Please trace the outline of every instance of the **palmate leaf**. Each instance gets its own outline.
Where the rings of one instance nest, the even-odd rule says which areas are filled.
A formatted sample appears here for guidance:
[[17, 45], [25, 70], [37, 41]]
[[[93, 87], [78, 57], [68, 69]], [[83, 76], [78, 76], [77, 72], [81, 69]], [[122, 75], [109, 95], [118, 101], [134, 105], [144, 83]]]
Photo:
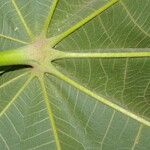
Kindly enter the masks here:
[[[43, 80], [34, 76], [31, 68], [10, 67], [6, 68], [0, 68], [0, 150], [73, 150], [136, 150], [150, 150], [150, 144], [149, 140], [150, 134], [150, 57], [132, 58], [128, 57], [122, 58], [94, 58], [84, 57], [86, 58], [69, 58], [53, 61], [53, 65], [61, 72], [55, 75], [45, 74]], [[100, 53], [105, 52], [110, 53], [114, 52], [118, 54], [123, 51], [128, 52], [141, 52], [150, 47], [150, 0], [52, 0], [38, 0], [34, 1], [26, 0], [0, 0], [0, 50], [17, 48], [31, 43], [34, 36], [39, 37], [44, 33], [48, 39], [54, 39], [55, 49], [62, 51], [77, 52], [83, 53], [87, 52], [92, 55], [95, 52]]]

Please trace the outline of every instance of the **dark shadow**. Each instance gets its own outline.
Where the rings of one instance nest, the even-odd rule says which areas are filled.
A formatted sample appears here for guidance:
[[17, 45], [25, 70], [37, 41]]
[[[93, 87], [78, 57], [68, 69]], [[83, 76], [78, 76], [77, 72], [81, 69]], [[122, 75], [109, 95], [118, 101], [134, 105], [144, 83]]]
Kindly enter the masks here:
[[9, 72], [16, 71], [14, 70], [19, 70], [27, 68], [31, 68], [31, 66], [25, 65], [17, 65], [13, 66], [1, 66], [0, 69], [0, 76], [1, 76], [6, 73]]

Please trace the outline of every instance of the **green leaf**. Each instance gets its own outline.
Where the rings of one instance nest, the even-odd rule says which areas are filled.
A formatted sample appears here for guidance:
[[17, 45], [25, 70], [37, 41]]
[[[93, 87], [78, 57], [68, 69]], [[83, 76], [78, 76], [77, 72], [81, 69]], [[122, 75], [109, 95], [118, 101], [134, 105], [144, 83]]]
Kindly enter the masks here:
[[[19, 50], [23, 47], [29, 47], [26, 52], [33, 58], [37, 65], [32, 68], [24, 66], [16, 66], [0, 67], [0, 150], [103, 150], [121, 150], [125, 149], [130, 150], [150, 150], [150, 144], [149, 140], [150, 134], [150, 42], [150, 0], [43, 0], [31, 1], [27, 0], [0, 0], [0, 51], [15, 49]], [[49, 51], [50, 55], [45, 54], [45, 49]], [[0, 53], [0, 60], [2, 57], [2, 53]]]

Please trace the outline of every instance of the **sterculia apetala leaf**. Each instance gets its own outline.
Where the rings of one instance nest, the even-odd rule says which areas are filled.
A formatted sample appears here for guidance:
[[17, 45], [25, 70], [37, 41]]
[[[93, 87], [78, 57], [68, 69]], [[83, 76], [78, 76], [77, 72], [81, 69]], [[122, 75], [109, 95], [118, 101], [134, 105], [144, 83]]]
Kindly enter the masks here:
[[0, 0], [0, 150], [150, 150], [150, 57], [150, 0], [31, 0]]

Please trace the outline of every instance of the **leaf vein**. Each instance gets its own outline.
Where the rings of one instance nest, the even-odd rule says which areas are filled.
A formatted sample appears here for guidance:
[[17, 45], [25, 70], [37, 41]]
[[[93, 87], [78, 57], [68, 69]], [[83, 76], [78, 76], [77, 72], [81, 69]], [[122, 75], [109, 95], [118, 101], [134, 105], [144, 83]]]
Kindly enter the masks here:
[[133, 119], [147, 126], [150, 126], [150, 122], [144, 118], [143, 118], [140, 116], [139, 116], [128, 110], [127, 110], [124, 108], [114, 103], [103, 97], [98, 95], [85, 87], [76, 82], [65, 75], [57, 70], [56, 68], [53, 68], [53, 75], [69, 84], [90, 96], [94, 98], [100, 102], [114, 109], [119, 112], [123, 113], [124, 115], [128, 116]]
[[47, 91], [45, 85], [43, 77], [44, 78], [43, 76], [40, 76], [39, 79], [43, 93], [44, 98], [47, 109], [48, 114], [51, 125], [53, 132], [54, 137], [57, 149], [57, 150], [61, 150], [60, 142], [59, 139], [57, 131], [57, 129], [54, 118], [52, 110], [51, 105], [49, 102], [49, 97], [48, 99]]
[[120, 3], [127, 13], [127, 14], [131, 20], [135, 25], [135, 26], [139, 28], [140, 31], [150, 38], [150, 34], [145, 31], [136, 21], [131, 14], [126, 6], [123, 2], [124, 1], [120, 0]]
[[20, 19], [28, 34], [31, 39], [33, 39], [33, 34], [27, 24], [25, 20], [24, 19], [24, 18], [21, 13], [16, 3], [16, 0], [11, 0], [14, 7]]
[[19, 91], [18, 91], [10, 102], [11, 103], [7, 103], [9, 104], [1, 111], [0, 116], [1, 117], [8, 109], [13, 103], [16, 99], [23, 91], [28, 85], [31, 81], [33, 78], [32, 74], [31, 77], [27, 80]]
[[0, 38], [4, 38], [12, 41], [17, 42], [24, 44], [29, 44], [26, 42], [21, 40], [8, 36], [1, 34], [0, 33]]

